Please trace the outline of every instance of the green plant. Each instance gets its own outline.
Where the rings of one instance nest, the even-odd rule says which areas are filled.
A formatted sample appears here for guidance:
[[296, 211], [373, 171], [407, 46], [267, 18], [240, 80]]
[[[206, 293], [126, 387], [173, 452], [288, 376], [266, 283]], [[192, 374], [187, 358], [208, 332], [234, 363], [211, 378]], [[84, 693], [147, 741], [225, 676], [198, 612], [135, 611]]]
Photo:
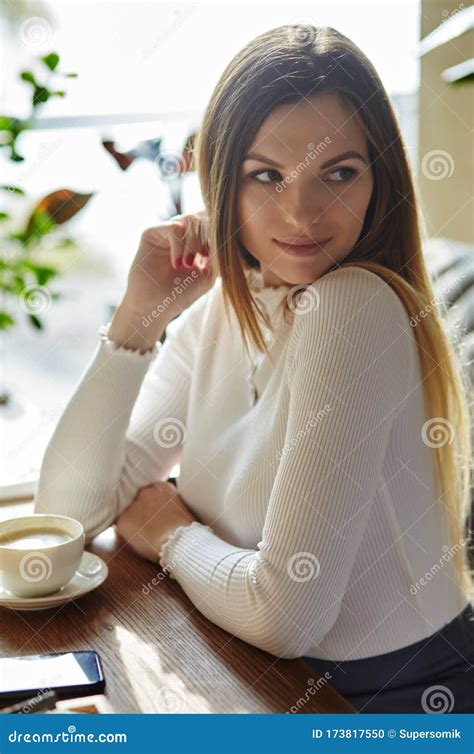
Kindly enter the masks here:
[[[46, 264], [37, 258], [47, 236], [59, 240], [63, 250], [75, 244], [73, 239], [65, 236], [57, 239], [57, 228], [68, 221], [84, 207], [93, 194], [80, 194], [64, 187], [45, 196], [33, 206], [25, 225], [21, 229], [7, 230], [2, 236], [2, 257], [0, 261], [0, 289], [3, 303], [7, 297], [14, 297], [28, 304], [28, 296], [35, 297], [39, 288], [43, 288], [60, 273], [60, 268], [52, 264]], [[19, 152], [17, 143], [23, 133], [34, 127], [34, 119], [39, 108], [53, 96], [65, 97], [65, 91], [49, 88], [51, 78], [59, 76], [70, 78], [76, 77], [77, 73], [62, 73], [57, 69], [60, 59], [56, 52], [38, 58], [42, 71], [46, 69], [47, 75], [44, 80], [39, 80], [31, 70], [22, 70], [18, 77], [32, 87], [30, 117], [22, 119], [0, 114], [0, 148], [9, 152], [8, 159], [16, 163], [23, 162], [25, 158]], [[0, 307], [0, 331], [15, 326], [16, 320], [10, 312]], [[25, 305], [24, 309], [30, 324], [37, 329], [43, 329], [43, 324], [32, 306]], [[16, 197], [25, 196], [25, 191], [19, 185], [0, 185], [0, 190]], [[7, 229], [13, 219], [9, 212], [0, 210], [0, 224]], [[47, 290], [48, 299], [58, 299], [61, 294]]]

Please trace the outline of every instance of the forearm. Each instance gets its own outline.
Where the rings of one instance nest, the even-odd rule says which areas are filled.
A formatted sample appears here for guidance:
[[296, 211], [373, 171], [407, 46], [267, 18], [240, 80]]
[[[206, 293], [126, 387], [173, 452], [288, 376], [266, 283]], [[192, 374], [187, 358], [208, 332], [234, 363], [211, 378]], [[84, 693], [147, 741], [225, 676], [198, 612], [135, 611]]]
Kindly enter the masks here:
[[118, 487], [125, 461], [125, 438], [131, 415], [145, 375], [153, 358], [152, 349], [147, 346], [160, 331], [155, 328], [151, 337], [147, 335], [145, 349], [137, 319], [120, 306], [114, 315], [113, 332], [108, 334], [108, 340], [102, 339], [84, 372], [76, 389], [62, 413], [44, 454], [34, 505], [35, 512], [49, 512], [72, 516], [82, 521], [88, 534], [102, 530], [114, 519], [120, 494], [129, 494], [126, 478], [122, 490]]
[[152, 349], [156, 342], [161, 339], [165, 330], [169, 320], [162, 315], [158, 318], [150, 325], [142, 312], [132, 309], [124, 298], [115, 311], [108, 330], [108, 337], [118, 346], [133, 350], [137, 350], [143, 353]]

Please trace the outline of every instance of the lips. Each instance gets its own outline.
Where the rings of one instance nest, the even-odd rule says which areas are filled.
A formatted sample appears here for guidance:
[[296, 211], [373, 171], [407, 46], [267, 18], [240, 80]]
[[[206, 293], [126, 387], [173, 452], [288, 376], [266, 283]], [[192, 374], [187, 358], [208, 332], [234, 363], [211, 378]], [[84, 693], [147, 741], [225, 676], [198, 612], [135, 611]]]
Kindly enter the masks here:
[[293, 257], [302, 259], [316, 255], [324, 251], [331, 240], [331, 238], [323, 239], [317, 242], [307, 240], [303, 243], [300, 239], [299, 243], [294, 243], [290, 244], [273, 239], [274, 244], [284, 253]]
[[320, 245], [330, 240], [329, 236], [324, 238], [316, 239], [273, 239], [279, 244], [294, 247], [300, 247], [309, 246]]

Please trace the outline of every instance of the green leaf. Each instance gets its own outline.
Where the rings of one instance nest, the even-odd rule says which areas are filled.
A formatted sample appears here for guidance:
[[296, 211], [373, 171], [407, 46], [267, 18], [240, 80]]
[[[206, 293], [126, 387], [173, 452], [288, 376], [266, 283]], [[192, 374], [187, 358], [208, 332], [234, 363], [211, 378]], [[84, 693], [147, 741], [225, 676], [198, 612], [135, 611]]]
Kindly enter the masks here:
[[38, 86], [35, 90], [32, 101], [34, 106], [38, 104], [47, 102], [51, 94], [49, 90], [46, 87]]
[[58, 91], [54, 92], [50, 92], [51, 96], [55, 96], [64, 97], [66, 96], [66, 92], [64, 91]]
[[43, 265], [38, 264], [34, 262], [27, 260], [22, 260], [21, 266], [25, 269], [27, 269], [33, 272], [39, 285], [46, 285], [49, 280], [57, 275], [57, 271], [55, 268]]
[[4, 221], [10, 219], [10, 214], [6, 212], [2, 211], [0, 211], [0, 221]]
[[0, 286], [3, 293], [9, 293], [15, 296], [19, 296], [24, 288], [24, 283], [21, 287], [16, 281], [2, 281]]
[[19, 275], [14, 275], [11, 285], [10, 289], [19, 296], [23, 291], [27, 285], [27, 281], [23, 277]]
[[36, 315], [30, 313], [29, 315], [28, 313], [28, 319], [29, 319], [31, 323], [36, 329], [41, 330], [43, 329], [43, 325], [42, 323]]
[[2, 115], [0, 115], [0, 130], [4, 130], [8, 131], [11, 130], [11, 126], [14, 121], [14, 119], [8, 116]]
[[32, 240], [36, 240], [40, 237], [48, 234], [51, 229], [56, 223], [49, 213], [41, 209], [36, 208], [33, 212], [30, 218], [26, 229], [24, 232], [24, 242], [28, 243]]
[[22, 231], [15, 231], [17, 232], [12, 232], [8, 235], [9, 239], [15, 241], [19, 241], [23, 244], [26, 243], [27, 237], [27, 236], [26, 232]]
[[69, 237], [64, 237], [61, 242], [63, 249], [67, 250], [68, 249], [77, 248], [77, 243], [73, 238]]
[[17, 136], [24, 130], [28, 129], [28, 121], [13, 117], [5, 116], [0, 116], [0, 130], [6, 131], [10, 132], [13, 136]]
[[60, 59], [57, 53], [52, 52], [47, 55], [40, 58], [50, 70], [53, 71], [55, 70], [58, 64]]
[[57, 275], [57, 271], [53, 268], [43, 267], [36, 271], [37, 275], [37, 281], [39, 285], [44, 286], [48, 283], [49, 280]]
[[32, 72], [30, 71], [22, 71], [20, 74], [20, 79], [21, 79], [36, 86], [36, 81], [34, 76]]
[[1, 190], [13, 193], [20, 195], [25, 195], [25, 193], [23, 189], [17, 186], [12, 185], [8, 185], [2, 184], [4, 185], [0, 185], [0, 190]]
[[15, 320], [9, 313], [0, 310], [0, 330], [5, 330], [9, 327], [13, 326], [15, 324]]
[[73, 73], [69, 73], [65, 74], [64, 73], [65, 77], [72, 78], [77, 78], [79, 74], [71, 72]]

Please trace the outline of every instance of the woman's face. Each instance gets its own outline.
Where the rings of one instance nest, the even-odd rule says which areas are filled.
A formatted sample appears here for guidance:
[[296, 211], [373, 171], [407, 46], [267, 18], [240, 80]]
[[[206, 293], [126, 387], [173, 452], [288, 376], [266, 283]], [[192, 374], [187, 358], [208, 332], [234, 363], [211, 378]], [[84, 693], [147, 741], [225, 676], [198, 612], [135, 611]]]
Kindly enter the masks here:
[[[265, 283], [269, 285], [311, 283], [348, 254], [360, 235], [373, 187], [373, 177], [365, 135], [356, 118], [352, 117], [336, 95], [320, 94], [294, 104], [280, 105], [263, 122], [240, 168], [237, 210], [240, 241], [259, 262]], [[331, 239], [308, 254], [301, 254], [302, 246], [287, 250], [289, 242], [320, 241]]]

